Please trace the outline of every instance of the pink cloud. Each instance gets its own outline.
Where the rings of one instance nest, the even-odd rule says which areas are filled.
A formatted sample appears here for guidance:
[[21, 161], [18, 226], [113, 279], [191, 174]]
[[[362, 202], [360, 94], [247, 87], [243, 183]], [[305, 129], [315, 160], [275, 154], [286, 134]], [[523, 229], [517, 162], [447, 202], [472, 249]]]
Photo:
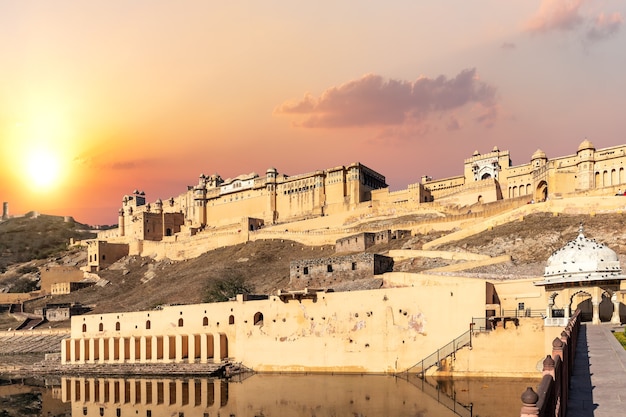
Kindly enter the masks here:
[[587, 40], [593, 42], [602, 40], [608, 38], [618, 32], [623, 23], [623, 18], [621, 13], [617, 12], [610, 14], [601, 13], [594, 19], [584, 15], [581, 11], [583, 4], [589, 0], [543, 0], [536, 14], [530, 19], [526, 23], [524, 27], [527, 32], [534, 33], [545, 33], [556, 30], [565, 31], [572, 31], [583, 25], [591, 27], [585, 34]]
[[578, 11], [585, 0], [543, 0], [537, 12], [532, 18], [528, 20], [524, 26], [525, 30], [532, 33], [543, 33], [555, 30], [568, 31], [573, 30], [582, 24], [584, 20]]
[[475, 69], [465, 69], [452, 79], [441, 76], [434, 78], [421, 77], [413, 82], [400, 80], [384, 80], [381, 76], [370, 74], [336, 87], [329, 88], [317, 98], [307, 93], [300, 101], [283, 103], [274, 110], [275, 114], [304, 116], [304, 120], [296, 125], [309, 128], [380, 126], [399, 125], [409, 121], [421, 123], [434, 114], [440, 114], [459, 109], [469, 104], [477, 104], [484, 109], [495, 109], [496, 88], [478, 79]]
[[589, 41], [597, 41], [605, 39], [613, 35], [618, 32], [623, 23], [623, 18], [620, 12], [615, 12], [609, 15], [602, 13], [596, 17], [592, 28], [588, 31], [586, 36]]

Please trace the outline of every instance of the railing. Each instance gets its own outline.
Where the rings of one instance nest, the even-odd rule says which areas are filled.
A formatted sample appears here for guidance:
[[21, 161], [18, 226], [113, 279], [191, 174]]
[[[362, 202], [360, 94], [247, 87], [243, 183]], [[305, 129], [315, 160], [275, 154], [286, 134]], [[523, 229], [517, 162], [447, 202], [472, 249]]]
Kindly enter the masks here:
[[451, 395], [445, 392], [447, 391], [440, 389], [438, 384], [434, 385], [427, 380], [427, 378], [423, 378], [419, 376], [406, 374], [403, 378], [420, 389], [426, 394], [451, 411], [455, 414], [461, 417], [472, 417], [473, 413], [473, 404], [471, 403], [467, 405], [460, 403], [456, 400], [456, 393], [454, 390]]
[[570, 318], [560, 317], [547, 317], [545, 318], [544, 319], [544, 326], [547, 327], [563, 327], [567, 326], [569, 319]]
[[570, 319], [560, 338], [555, 338], [552, 344], [552, 355], [547, 355], [543, 363], [543, 376], [536, 393], [530, 386], [522, 395], [522, 405], [520, 413], [520, 417], [561, 417], [567, 415], [567, 406], [569, 394], [569, 383], [573, 368], [581, 320], [581, 313], [578, 309]]
[[516, 309], [506, 310], [506, 309], [502, 311], [502, 317], [513, 317], [517, 318], [528, 317], [545, 317], [546, 313], [546, 309], [524, 309], [520, 310]]
[[472, 331], [468, 330], [460, 336], [436, 351], [432, 354], [426, 357], [419, 362], [405, 370], [404, 372], [408, 373], [410, 372], [424, 375], [425, 371], [436, 365], [439, 367], [441, 366], [441, 361], [451, 356], [454, 358], [457, 351], [466, 346], [471, 346], [472, 342]]

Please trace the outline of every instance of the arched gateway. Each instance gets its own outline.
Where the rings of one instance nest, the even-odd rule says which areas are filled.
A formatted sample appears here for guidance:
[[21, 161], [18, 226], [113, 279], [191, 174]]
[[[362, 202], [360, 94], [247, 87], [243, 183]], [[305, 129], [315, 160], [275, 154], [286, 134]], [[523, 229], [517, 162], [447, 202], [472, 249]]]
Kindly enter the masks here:
[[620, 324], [619, 303], [617, 295], [623, 282], [626, 278], [622, 272], [617, 254], [606, 246], [584, 236], [582, 224], [577, 237], [553, 253], [548, 260], [544, 275], [544, 280], [534, 284], [538, 286], [544, 286], [547, 300], [547, 310], [546, 325], [566, 325], [572, 311], [581, 306], [585, 314], [585, 306], [589, 309], [588, 314], [593, 324], [598, 324], [603, 320], [616, 324]]

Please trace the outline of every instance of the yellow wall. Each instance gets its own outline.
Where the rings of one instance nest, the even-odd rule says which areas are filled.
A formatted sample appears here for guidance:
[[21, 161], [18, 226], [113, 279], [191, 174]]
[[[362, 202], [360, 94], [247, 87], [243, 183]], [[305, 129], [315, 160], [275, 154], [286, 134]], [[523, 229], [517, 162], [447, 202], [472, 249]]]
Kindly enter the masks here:
[[[448, 277], [444, 280], [412, 274], [405, 274], [404, 281], [411, 282], [411, 287], [349, 292], [319, 293], [316, 300], [308, 299], [282, 301], [277, 295], [261, 301], [243, 301], [166, 307], [162, 310], [77, 316], [72, 318], [72, 341], [64, 344], [64, 361], [67, 357], [67, 350], [76, 349], [76, 341], [94, 339], [130, 339], [135, 340], [156, 335], [191, 335], [212, 334], [216, 341], [221, 333], [228, 339], [228, 356], [258, 371], [361, 372], [377, 373], [396, 372], [412, 366], [423, 358], [469, 329], [472, 317], [484, 316], [486, 283], [482, 280]], [[256, 313], [263, 313], [263, 323], [254, 323]], [[234, 317], [235, 325], [229, 325], [229, 315]], [[69, 356], [81, 362], [85, 357]], [[203, 318], [207, 317], [207, 326], [203, 325]], [[183, 326], [179, 327], [179, 319], [183, 319]], [[120, 330], [116, 331], [116, 323], [120, 323]], [[149, 319], [150, 329], [145, 328]], [[101, 322], [104, 330], [98, 330]]]

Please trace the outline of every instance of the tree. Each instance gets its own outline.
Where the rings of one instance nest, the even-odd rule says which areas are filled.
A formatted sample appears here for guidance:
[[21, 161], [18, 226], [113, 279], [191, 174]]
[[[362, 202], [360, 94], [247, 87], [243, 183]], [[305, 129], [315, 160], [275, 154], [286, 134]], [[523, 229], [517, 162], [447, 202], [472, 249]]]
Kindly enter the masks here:
[[208, 284], [203, 302], [220, 302], [227, 301], [239, 294], [251, 294], [254, 288], [247, 283], [245, 278], [237, 272], [233, 271], [227, 271], [223, 277], [212, 281]]

